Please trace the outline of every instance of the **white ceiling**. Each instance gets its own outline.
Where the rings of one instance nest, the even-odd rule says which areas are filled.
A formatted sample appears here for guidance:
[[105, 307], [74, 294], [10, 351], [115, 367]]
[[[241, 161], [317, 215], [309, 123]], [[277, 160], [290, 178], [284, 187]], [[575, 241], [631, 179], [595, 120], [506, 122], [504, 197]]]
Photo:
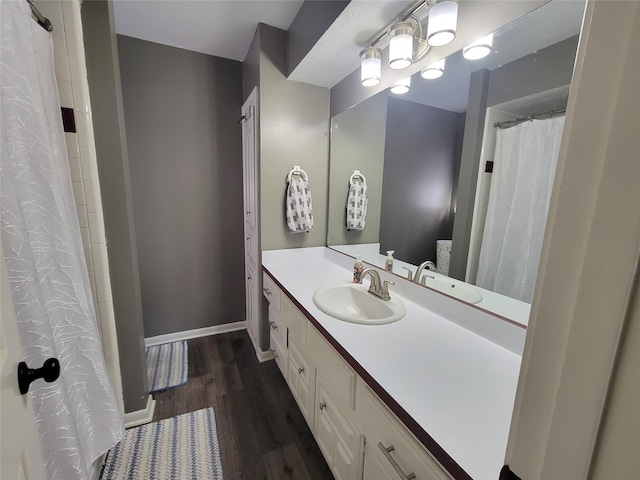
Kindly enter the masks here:
[[153, 42], [240, 61], [244, 60], [257, 26], [261, 22], [287, 31], [304, 0], [118, 0], [114, 0], [114, 10], [116, 33]]

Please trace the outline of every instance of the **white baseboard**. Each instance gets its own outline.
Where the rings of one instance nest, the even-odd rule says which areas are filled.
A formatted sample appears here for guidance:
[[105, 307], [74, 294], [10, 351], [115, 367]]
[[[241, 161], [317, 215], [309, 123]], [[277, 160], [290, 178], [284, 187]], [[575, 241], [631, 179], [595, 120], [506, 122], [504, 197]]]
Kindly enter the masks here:
[[270, 350], [266, 351], [262, 351], [259, 345], [253, 338], [251, 335], [249, 335], [255, 350], [257, 358], [260, 363], [262, 363], [266, 361], [271, 360], [275, 358], [272, 351]]
[[257, 349], [256, 350], [256, 354], [258, 359], [260, 363], [262, 363], [266, 361], [271, 360], [275, 358], [273, 354], [270, 350], [268, 351], [264, 351]]
[[212, 335], [226, 333], [246, 329], [246, 321], [241, 321], [197, 329], [189, 330], [145, 338], [145, 347], [149, 347], [157, 345], [207, 336]]
[[151, 422], [154, 412], [156, 403], [151, 394], [149, 394], [146, 408], [139, 410], [133, 412], [125, 413], [124, 418], [125, 424], [125, 428], [135, 427], [143, 424]]

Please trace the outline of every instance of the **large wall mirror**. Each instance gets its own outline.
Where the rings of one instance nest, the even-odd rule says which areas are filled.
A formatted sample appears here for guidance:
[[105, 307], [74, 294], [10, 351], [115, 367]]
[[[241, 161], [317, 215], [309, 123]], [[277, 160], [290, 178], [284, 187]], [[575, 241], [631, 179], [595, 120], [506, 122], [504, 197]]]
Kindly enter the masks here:
[[[328, 246], [382, 268], [388, 251], [394, 251], [393, 273], [518, 322], [527, 323], [549, 202], [584, 7], [583, 1], [554, 0], [494, 32], [490, 55], [470, 61], [460, 51], [446, 57], [441, 77], [427, 80], [418, 72], [411, 77], [408, 93], [381, 92], [331, 118], [331, 143]], [[347, 221], [347, 206], [351, 187], [361, 189], [366, 180], [367, 204], [364, 226]], [[454, 236], [464, 226], [470, 234], [461, 240]], [[461, 202], [462, 188], [471, 201]]]

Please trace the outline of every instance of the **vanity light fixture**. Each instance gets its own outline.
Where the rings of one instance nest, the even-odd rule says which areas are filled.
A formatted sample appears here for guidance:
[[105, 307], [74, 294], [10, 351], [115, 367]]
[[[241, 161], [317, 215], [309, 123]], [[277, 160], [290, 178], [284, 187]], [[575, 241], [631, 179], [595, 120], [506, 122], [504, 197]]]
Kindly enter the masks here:
[[463, 49], [463, 55], [465, 59], [471, 60], [475, 60], [483, 58], [490, 54], [492, 46], [493, 40], [493, 33], [491, 33], [475, 41]]
[[389, 34], [390, 39], [389, 48], [389, 67], [392, 69], [402, 69], [406, 68], [412, 64], [413, 54], [413, 39], [415, 30], [412, 22], [405, 21], [394, 24], [390, 29]]
[[429, 66], [425, 68], [421, 71], [421, 75], [424, 79], [428, 79], [428, 80], [440, 78], [443, 75], [445, 66], [445, 58], [442, 59], [429, 65]]
[[450, 0], [443, 0], [432, 6], [429, 12], [429, 16], [427, 30], [427, 41], [430, 46], [442, 46], [447, 44], [454, 40], [456, 33], [457, 23], [458, 5], [456, 1]]
[[361, 82], [363, 86], [374, 86], [379, 84], [381, 80], [381, 49], [374, 47], [367, 47], [360, 53], [361, 63]]
[[397, 94], [404, 94], [408, 92], [410, 88], [410, 83], [411, 77], [409, 76], [404, 78], [397, 81], [390, 89], [392, 93]]
[[[396, 70], [406, 68], [425, 57], [430, 51], [433, 46], [440, 46], [449, 44], [456, 36], [458, 5], [456, 0], [420, 0], [400, 15], [387, 27], [379, 32], [370, 39], [365, 49], [360, 52], [361, 66], [361, 82], [363, 86], [374, 86], [379, 84], [381, 80], [381, 66], [380, 61], [383, 45], [379, 45], [384, 38], [389, 38], [389, 68]], [[429, 8], [427, 15], [417, 13], [424, 7]], [[428, 16], [426, 33], [424, 32], [422, 22]]]

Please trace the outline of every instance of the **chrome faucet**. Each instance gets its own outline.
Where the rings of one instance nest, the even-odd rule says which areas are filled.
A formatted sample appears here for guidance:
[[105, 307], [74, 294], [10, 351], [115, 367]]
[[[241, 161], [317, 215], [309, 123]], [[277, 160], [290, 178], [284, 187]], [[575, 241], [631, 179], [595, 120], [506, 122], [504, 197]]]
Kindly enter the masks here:
[[361, 283], [367, 273], [371, 278], [370, 286], [367, 292], [385, 301], [389, 301], [391, 299], [388, 288], [389, 285], [395, 285], [395, 283], [390, 281], [386, 281], [386, 279], [383, 283], [378, 272], [378, 271], [373, 268], [367, 268], [362, 271], [361, 276]]
[[436, 277], [426, 274], [423, 278], [422, 274], [425, 269], [430, 270], [436, 270], [436, 267], [434, 263], [430, 261], [422, 262], [416, 271], [414, 276], [412, 278], [412, 272], [408, 267], [403, 267], [408, 270], [407, 278], [415, 282], [415, 283], [419, 283], [424, 284], [423, 279], [424, 277], [428, 277], [434, 279]]

